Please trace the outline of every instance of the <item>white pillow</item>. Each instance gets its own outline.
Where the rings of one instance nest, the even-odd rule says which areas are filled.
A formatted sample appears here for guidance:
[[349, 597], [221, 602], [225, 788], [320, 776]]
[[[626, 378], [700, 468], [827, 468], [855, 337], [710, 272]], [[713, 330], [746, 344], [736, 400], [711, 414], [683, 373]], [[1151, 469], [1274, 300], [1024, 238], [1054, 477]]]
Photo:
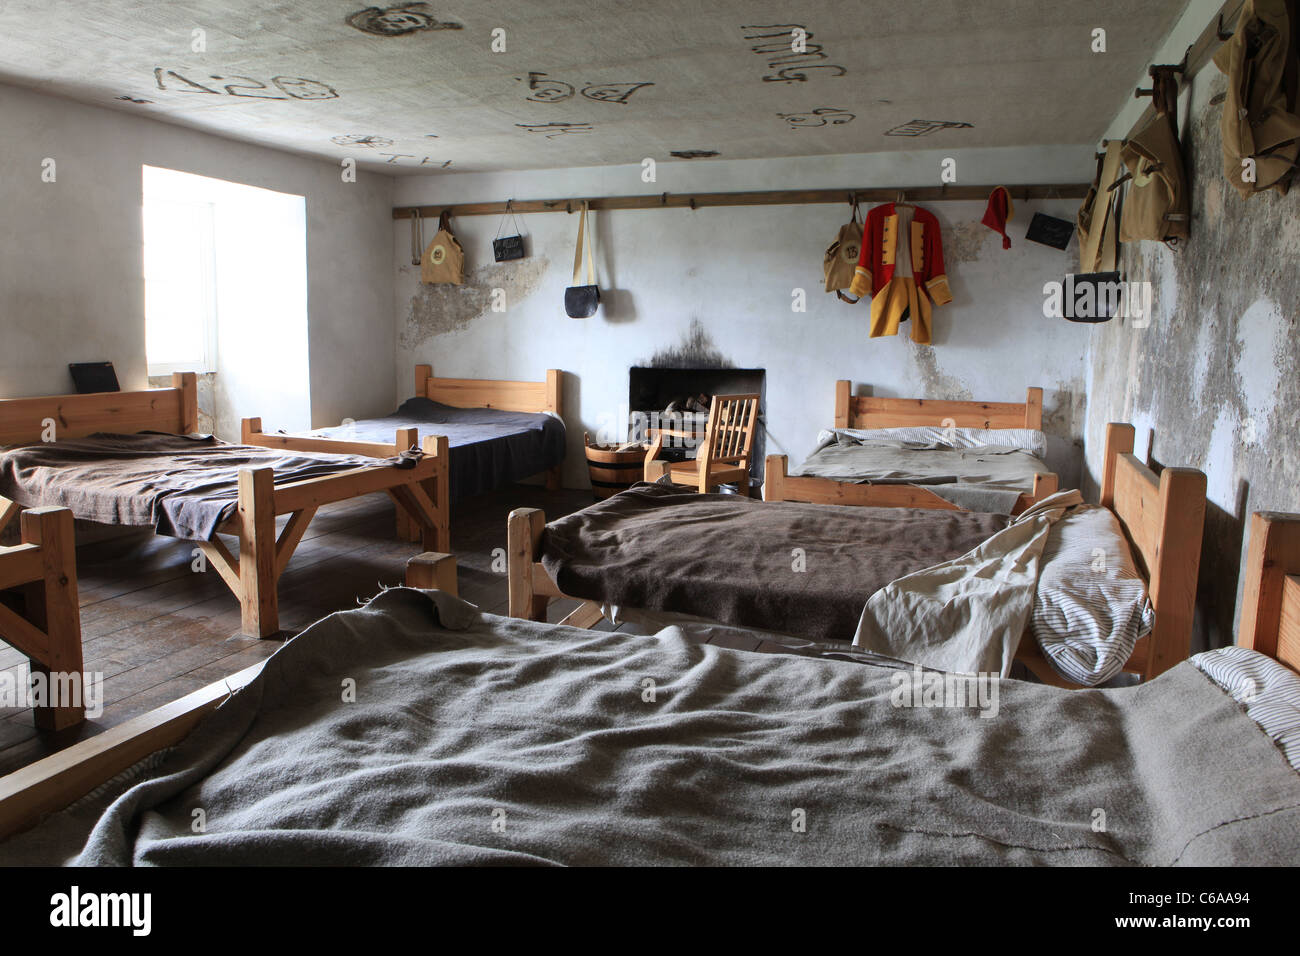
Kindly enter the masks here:
[[1150, 631], [1155, 618], [1144, 583], [1137, 569], [1117, 518], [1109, 509], [1094, 505], [1082, 505], [1072, 509], [1052, 526], [1045, 545], [1029, 628], [1052, 666], [1063, 676], [1079, 685], [1096, 686], [1117, 674], [1129, 658], [1138, 639]]

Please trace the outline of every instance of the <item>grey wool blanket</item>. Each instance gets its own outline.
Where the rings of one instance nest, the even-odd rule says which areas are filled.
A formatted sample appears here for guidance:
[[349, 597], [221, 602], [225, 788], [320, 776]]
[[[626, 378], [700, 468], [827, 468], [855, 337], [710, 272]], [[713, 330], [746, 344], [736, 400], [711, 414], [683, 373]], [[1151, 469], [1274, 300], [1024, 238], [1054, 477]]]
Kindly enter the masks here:
[[688, 614], [736, 626], [762, 628], [816, 641], [852, 641], [867, 599], [898, 577], [962, 556], [1008, 525], [1003, 515], [936, 510], [844, 507], [782, 502], [759, 502], [739, 495], [699, 494], [669, 485], [641, 483], [608, 499], [548, 524], [541, 544], [543, 565], [566, 595], [642, 610]]
[[900, 688], [915, 672], [809, 656], [762, 654], [693, 643], [674, 627], [649, 636], [584, 631], [490, 616], [441, 593], [393, 588], [358, 610], [335, 614], [312, 626], [269, 659], [261, 675], [220, 707], [135, 783], [62, 813], [0, 847], [3, 863], [66, 861], [111, 865], [570, 864], [1079, 864], [1124, 865], [1294, 863], [1300, 853], [1300, 778], [1240, 707], [1188, 662], [1137, 688], [1075, 692], [1003, 679], [994, 706], [924, 706], [928, 691], [901, 707]]

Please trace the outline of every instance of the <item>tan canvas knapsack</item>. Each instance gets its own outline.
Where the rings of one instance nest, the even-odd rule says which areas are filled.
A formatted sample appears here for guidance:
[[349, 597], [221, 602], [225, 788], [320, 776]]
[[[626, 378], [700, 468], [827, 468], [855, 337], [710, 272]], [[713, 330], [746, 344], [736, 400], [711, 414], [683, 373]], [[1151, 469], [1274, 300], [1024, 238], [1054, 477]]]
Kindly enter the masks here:
[[825, 292], [836, 292], [840, 299], [851, 303], [859, 300], [846, 297], [841, 290], [847, 290], [852, 282], [859, 257], [864, 227], [858, 216], [858, 206], [854, 201], [851, 221], [840, 228], [836, 238], [825, 251], [823, 264], [825, 280]]
[[1275, 187], [1285, 194], [1294, 175], [1300, 151], [1300, 108], [1297, 104], [1297, 85], [1300, 80], [1300, 5], [1294, 0], [1245, 0], [1234, 33], [1214, 57], [1215, 64], [1229, 78], [1221, 122], [1225, 176], [1244, 198]]
[[1153, 101], [1157, 114], [1150, 123], [1121, 147], [1121, 158], [1131, 178], [1124, 204], [1119, 236], [1122, 242], [1143, 240], [1168, 241], [1186, 238], [1189, 233], [1189, 198], [1183, 158], [1176, 127], [1177, 101], [1177, 81], [1172, 71], [1159, 67], [1153, 69]]
[[464, 253], [460, 245], [451, 231], [448, 213], [444, 211], [439, 218], [439, 231], [425, 249], [421, 258], [421, 281], [426, 284], [448, 283], [458, 285], [463, 284]]

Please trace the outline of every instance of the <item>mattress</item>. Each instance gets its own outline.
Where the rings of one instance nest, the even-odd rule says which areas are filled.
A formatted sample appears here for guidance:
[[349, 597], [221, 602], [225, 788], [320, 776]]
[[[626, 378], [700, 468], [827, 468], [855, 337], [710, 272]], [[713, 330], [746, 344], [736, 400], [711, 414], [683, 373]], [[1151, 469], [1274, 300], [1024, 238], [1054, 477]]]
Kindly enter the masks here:
[[502, 487], [547, 470], [561, 463], [565, 454], [565, 429], [562, 421], [553, 415], [482, 408], [455, 408], [424, 398], [411, 398], [389, 416], [360, 420], [344, 425], [298, 433], [302, 437], [312, 437], [392, 443], [398, 428], [418, 428], [421, 441], [428, 435], [447, 435], [450, 448], [450, 495], [453, 501]]

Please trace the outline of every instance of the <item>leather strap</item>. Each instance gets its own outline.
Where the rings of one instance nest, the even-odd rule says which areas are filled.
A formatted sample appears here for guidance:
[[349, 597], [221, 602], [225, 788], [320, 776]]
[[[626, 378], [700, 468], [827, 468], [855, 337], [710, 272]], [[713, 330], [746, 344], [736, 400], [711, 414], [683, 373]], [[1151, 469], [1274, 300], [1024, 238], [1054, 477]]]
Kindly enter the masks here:
[[418, 209], [414, 208], [411, 210], [412, 230], [412, 265], [421, 265], [424, 247], [422, 224], [422, 217]]
[[[588, 203], [584, 201], [581, 208], [572, 283], [575, 286], [579, 285], [579, 277], [582, 264], [588, 207]], [[587, 281], [584, 285], [595, 285], [595, 278], [594, 261], [590, 241], [588, 237], [585, 242], [587, 267]]]
[[[1117, 140], [1112, 140], [1107, 145], [1091, 211], [1091, 220], [1086, 243], [1081, 250], [1081, 268], [1084, 272], [1113, 271], [1117, 257], [1115, 245], [1115, 234], [1117, 227], [1114, 221], [1114, 209], [1117, 199], [1115, 191], [1109, 188], [1115, 181], [1122, 163], [1121, 156], [1122, 144]], [[1106, 243], [1108, 233], [1110, 242]]]

